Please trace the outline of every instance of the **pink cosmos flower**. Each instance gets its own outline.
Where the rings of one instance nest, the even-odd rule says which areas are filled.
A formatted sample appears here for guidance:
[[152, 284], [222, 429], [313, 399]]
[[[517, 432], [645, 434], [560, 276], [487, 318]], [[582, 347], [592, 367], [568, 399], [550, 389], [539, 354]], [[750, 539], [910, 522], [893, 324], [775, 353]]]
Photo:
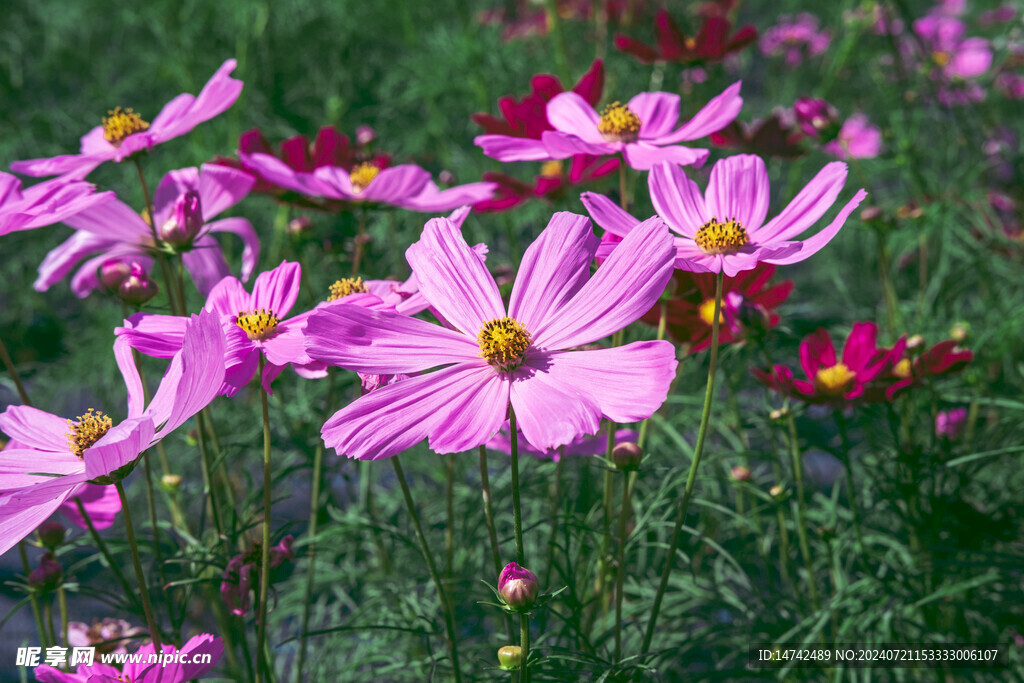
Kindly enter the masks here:
[[59, 178], [43, 182], [23, 190], [21, 181], [13, 175], [0, 172], [0, 236], [13, 232], [32, 229], [58, 223], [81, 211], [115, 199], [114, 192], [96, 193], [94, 185], [81, 181]]
[[974, 78], [986, 72], [992, 64], [993, 56], [989, 41], [982, 38], [963, 38], [967, 27], [960, 20], [940, 14], [932, 14], [916, 20], [913, 24], [914, 31], [931, 52], [930, 57], [938, 72], [945, 80]]
[[[101, 620], [93, 618], [91, 626], [81, 622], [69, 622], [68, 627], [68, 646], [73, 647], [96, 647], [100, 653], [126, 653], [129, 639], [139, 637], [145, 634], [144, 629], [134, 627], [126, 620], [108, 617]], [[113, 490], [113, 487], [104, 487]]]
[[581, 96], [572, 92], [561, 93], [547, 102], [546, 117], [555, 130], [542, 133], [540, 141], [502, 135], [484, 135], [473, 140], [487, 155], [504, 162], [517, 161], [538, 161], [564, 159], [577, 154], [606, 155], [621, 153], [626, 162], [634, 169], [648, 170], [659, 161], [701, 165], [708, 156], [708, 150], [684, 147], [677, 143], [699, 139], [723, 128], [737, 116], [743, 103], [739, 93], [741, 83], [737, 82], [715, 97], [690, 120], [678, 128], [680, 96], [661, 92], [639, 93], [625, 105], [617, 102], [607, 105], [600, 114]]
[[822, 150], [840, 159], [853, 158], [873, 158], [882, 152], [882, 137], [880, 129], [872, 124], [866, 115], [858, 113], [849, 117], [843, 124], [836, 138], [822, 146]]
[[[250, 606], [250, 593], [254, 590], [259, 592], [259, 569], [262, 549], [260, 543], [255, 543], [248, 553], [234, 555], [226, 567], [220, 590], [222, 599], [234, 615], [243, 616], [248, 613]], [[278, 567], [286, 561], [294, 560], [293, 536], [287, 534], [277, 546], [270, 548], [270, 565], [272, 569]]]
[[235, 59], [228, 59], [216, 72], [197, 97], [189, 94], [182, 94], [169, 101], [150, 124], [130, 108], [117, 107], [109, 112], [101, 125], [94, 128], [81, 139], [81, 150], [79, 154], [14, 162], [10, 167], [14, 171], [32, 176], [71, 175], [76, 178], [83, 178], [104, 161], [121, 162], [135, 154], [190, 131], [198, 125], [222, 113], [236, 101], [242, 89], [242, 82], [229, 76], [236, 66]]
[[814, 57], [826, 51], [830, 44], [832, 38], [827, 30], [819, 30], [819, 19], [808, 13], [802, 13], [794, 17], [781, 15], [777, 24], [764, 31], [760, 45], [762, 53], [767, 56], [784, 55], [786, 64], [792, 67], [798, 66], [805, 57]]
[[204, 407], [215, 397], [223, 377], [224, 338], [215, 315], [204, 313], [188, 322], [180, 352], [176, 354], [148, 406], [144, 408], [142, 384], [127, 344], [115, 342], [115, 354], [126, 383], [128, 398], [127, 418], [116, 426], [108, 416], [91, 409], [74, 422], [28, 406], [11, 406], [0, 416], [0, 428], [19, 444], [19, 448], [5, 448], [0, 456], [0, 556], [22, 539], [68, 500], [86, 493], [83, 489], [87, 483], [109, 484], [126, 476], [141, 454]]
[[968, 409], [965, 407], [958, 407], [947, 410], [938, 412], [935, 419], [935, 432], [937, 436], [952, 440], [958, 440], [963, 433], [968, 417]]
[[[541, 450], [536, 448], [522, 438], [521, 429], [517, 443], [519, 453], [542, 459], [558, 462], [561, 458], [563, 450], [566, 456], [596, 456], [606, 454], [607, 440], [603, 432], [593, 436], [580, 436], [564, 446], [557, 449]], [[486, 448], [509, 454], [511, 453], [511, 441], [508, 422], [486, 443]], [[615, 435], [615, 444], [637, 441], [639, 434], [636, 430], [628, 429], [617, 429]]]
[[[776, 217], [766, 223], [770, 197], [768, 176], [762, 158], [752, 155], [737, 155], [718, 161], [712, 169], [706, 191], [702, 197], [698, 187], [677, 165], [666, 163], [656, 164], [648, 179], [651, 197], [656, 211], [676, 234], [676, 268], [698, 271], [724, 272], [729, 278], [762, 262], [779, 265], [804, 261], [825, 246], [832, 239], [867, 193], [860, 189], [827, 227], [805, 240], [795, 239], [820, 219], [836, 200], [845, 182], [848, 167], [840, 161], [827, 164]], [[588, 192], [580, 197], [599, 226], [621, 237], [631, 232], [640, 222], [606, 197]], [[622, 247], [609, 242], [599, 255]]]
[[359, 164], [349, 169], [341, 166], [321, 166], [312, 171], [297, 170], [275, 156], [259, 153], [249, 154], [239, 151], [239, 158], [246, 168], [251, 169], [266, 181], [300, 194], [348, 202], [359, 205], [390, 205], [421, 212], [447, 211], [463, 205], [472, 204], [490, 198], [495, 188], [495, 183], [481, 182], [459, 185], [442, 190], [434, 183], [428, 171], [414, 164], [404, 164], [382, 168], [372, 161]]
[[120, 670], [111, 665], [98, 662], [89, 665], [79, 664], [75, 673], [70, 673], [45, 665], [34, 668], [34, 673], [39, 683], [123, 683], [127, 681], [134, 683], [182, 683], [205, 676], [216, 665], [223, 653], [224, 647], [221, 639], [210, 634], [201, 634], [191, 638], [180, 649], [168, 644], [162, 645], [162, 652], [166, 655], [183, 652], [181, 659], [190, 663], [184, 664], [165, 656], [165, 663], [149, 662], [149, 655], [156, 653], [153, 643], [146, 643], [136, 651], [141, 661], [125, 663]]
[[876, 343], [877, 327], [873, 322], [859, 322], [854, 324], [844, 346], [841, 360], [837, 358], [829, 332], [820, 328], [803, 340], [800, 346], [800, 361], [809, 381], [794, 379], [792, 372], [787, 366], [777, 365], [769, 372], [757, 369], [751, 370], [758, 380], [778, 393], [812, 404], [827, 404], [839, 408], [858, 402], [871, 401], [873, 397], [865, 394], [869, 386], [895, 363], [902, 352], [902, 343], [891, 349], [879, 348]]
[[231, 272], [212, 233], [231, 233], [241, 238], [244, 245], [242, 257], [242, 277], [247, 280], [256, 264], [259, 251], [258, 237], [247, 219], [235, 217], [208, 222], [215, 216], [233, 206], [246, 196], [254, 183], [253, 177], [243, 171], [207, 163], [201, 169], [187, 168], [169, 172], [161, 181], [154, 195], [154, 225], [159, 245], [154, 240], [154, 227], [124, 202], [114, 200], [87, 209], [63, 220], [77, 233], [49, 252], [40, 267], [34, 289], [44, 291], [64, 277], [84, 258], [91, 255], [72, 277], [71, 288], [76, 297], [87, 297], [94, 289], [101, 289], [100, 268], [111, 261], [127, 264], [135, 261], [146, 270], [151, 269], [154, 249], [173, 249], [181, 252], [184, 265], [192, 276], [198, 290], [205, 296], [214, 285]]
[[342, 304], [312, 314], [306, 327], [307, 351], [312, 358], [360, 372], [385, 375], [427, 372], [372, 391], [333, 415], [322, 428], [325, 445], [356, 459], [388, 458], [428, 438], [431, 449], [439, 453], [460, 452], [486, 443], [506, 420], [510, 402], [526, 440], [538, 449], [550, 450], [597, 431], [602, 417], [621, 423], [646, 419], [663, 403], [677, 364], [669, 342], [644, 342], [597, 350], [567, 350], [599, 340], [635, 321], [655, 303], [672, 273], [673, 245], [661, 219], [649, 220], [632, 232], [591, 278], [589, 267], [599, 244], [586, 217], [558, 212], [524, 255], [507, 309], [491, 276], [448, 219], [429, 220], [420, 239], [406, 254], [425, 297], [455, 329], [449, 329], [412, 318]]

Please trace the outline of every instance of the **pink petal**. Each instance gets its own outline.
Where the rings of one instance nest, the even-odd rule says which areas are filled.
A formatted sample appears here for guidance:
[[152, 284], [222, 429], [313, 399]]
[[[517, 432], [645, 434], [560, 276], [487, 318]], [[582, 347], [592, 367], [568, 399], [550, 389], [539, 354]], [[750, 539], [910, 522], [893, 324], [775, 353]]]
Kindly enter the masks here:
[[801, 234], [823, 216], [836, 200], [845, 182], [847, 174], [846, 164], [841, 162], [830, 162], [818, 173], [778, 215], [750, 236], [752, 240], [762, 244], [782, 240], [790, 240]]
[[482, 148], [485, 155], [503, 162], [520, 161], [541, 161], [551, 159], [546, 147], [540, 140], [493, 134], [487, 134], [474, 137], [474, 144]]
[[141, 313], [136, 313], [124, 321], [124, 326], [115, 328], [114, 333], [120, 337], [123, 336], [133, 348], [146, 355], [161, 358], [171, 358], [180, 350], [188, 319], [188, 317]]
[[669, 134], [678, 121], [679, 115], [680, 100], [679, 95], [661, 92], [643, 92], [633, 97], [628, 104], [628, 108], [636, 114], [640, 120], [641, 124], [639, 135], [640, 139], [646, 139], [659, 138]]
[[762, 225], [767, 214], [770, 198], [768, 175], [763, 160], [755, 155], [735, 155], [717, 162], [712, 169], [705, 197], [707, 212], [720, 221], [736, 218], [749, 233], [753, 233]]
[[804, 260], [814, 254], [821, 249], [836, 235], [847, 219], [867, 195], [867, 191], [859, 190], [855, 195], [843, 208], [832, 222], [828, 226], [809, 238], [802, 241], [800, 250], [791, 255], [770, 257], [762, 259], [763, 262], [779, 265], [792, 263]]
[[68, 499], [59, 509], [72, 523], [83, 529], [88, 529], [85, 519], [81, 515], [74, 499], [80, 499], [95, 529], [106, 529], [113, 525], [121, 508], [120, 498], [114, 486], [84, 484], [73, 497]]
[[210, 232], [224, 232], [233, 234], [239, 237], [243, 243], [241, 275], [241, 281], [247, 281], [251, 275], [257, 263], [260, 250], [259, 240], [250, 222], [246, 219], [237, 217], [224, 219], [209, 223], [205, 228]]
[[93, 253], [107, 249], [118, 244], [116, 241], [102, 238], [87, 232], [77, 232], [60, 245], [49, 252], [39, 267], [38, 276], [32, 287], [38, 291], [46, 291], [50, 286], [64, 278], [75, 266], [80, 260]]
[[336, 366], [365, 373], [386, 375], [415, 373], [435, 367], [479, 358], [480, 348], [471, 337], [421, 320], [382, 310], [372, 310], [342, 301], [319, 308], [307, 319], [305, 331], [307, 354], [312, 358]]
[[618, 204], [607, 197], [593, 192], [583, 192], [581, 196], [581, 200], [596, 223], [609, 232], [620, 237], [624, 237], [641, 222], [624, 210]]
[[590, 266], [599, 243], [587, 218], [567, 212], [557, 212], [536, 240], [527, 248], [518, 270], [509, 305], [509, 315], [524, 325], [527, 330], [542, 329], [549, 318], [556, 315], [559, 309], [575, 296], [590, 278]]
[[[90, 154], [82, 154], [62, 155], [50, 158], [43, 158], [13, 162], [9, 167], [15, 172], [34, 177], [42, 177], [56, 175], [83, 178], [103, 162], [112, 159], [116, 156], [116, 150], [107, 143], [107, 149]], [[99, 132], [102, 136], [102, 127]]]
[[137, 212], [119, 200], [114, 200], [98, 205], [69, 217], [64, 222], [73, 228], [90, 233], [108, 240], [118, 240], [139, 243], [153, 232]]
[[69, 430], [67, 420], [26, 405], [8, 406], [0, 416], [0, 429], [12, 440], [20, 442], [23, 447], [62, 453], [68, 452], [67, 437]]
[[307, 323], [305, 317], [293, 317], [278, 324], [273, 335], [262, 341], [260, 346], [268, 362], [280, 366], [286, 366], [292, 363], [302, 365], [310, 363], [311, 359], [305, 351], [303, 329]]
[[430, 175], [428, 171], [414, 164], [405, 164], [382, 169], [370, 183], [361, 194], [356, 194], [356, 197], [370, 201], [377, 201], [395, 204], [414, 197], [425, 189], [426, 184], [430, 182]]
[[432, 182], [428, 182], [421, 193], [414, 197], [401, 203], [403, 207], [412, 210], [424, 212], [435, 212], [446, 211], [466, 205], [471, 205], [490, 199], [497, 187], [497, 183], [487, 182], [478, 182], [455, 186], [439, 191], [436, 185]]
[[191, 250], [182, 254], [182, 261], [192, 278], [197, 290], [204, 296], [208, 295], [215, 285], [231, 274], [230, 269], [224, 257], [219, 243], [207, 234], [195, 241]]
[[299, 264], [283, 261], [277, 268], [260, 274], [256, 279], [253, 288], [250, 305], [254, 309], [264, 308], [274, 313], [279, 321], [286, 316], [296, 301], [301, 285], [301, 268]]
[[544, 131], [541, 136], [541, 141], [546, 151], [545, 159], [565, 159], [580, 154], [587, 154], [597, 156], [614, 154], [622, 150], [623, 144], [618, 142], [607, 142], [602, 139], [597, 141], [588, 141], [574, 135], [557, 131]]
[[878, 327], [872, 322], [855, 322], [844, 346], [842, 357], [842, 362], [852, 371], [857, 372], [866, 368], [877, 352], [876, 336]]
[[0, 555], [4, 554], [53, 514], [85, 481], [87, 476], [83, 473], [61, 477], [0, 497]]
[[[333, 191], [328, 187], [314, 174], [297, 172], [279, 159], [271, 155], [262, 153], [247, 154], [239, 151], [239, 158], [245, 166], [269, 182], [279, 186], [307, 196], [328, 196]], [[348, 174], [341, 169], [335, 169], [344, 175], [347, 183]], [[340, 195], [334, 194], [339, 198], [348, 198], [348, 194]], [[349, 194], [352, 188], [348, 184]]]
[[106, 476], [135, 461], [143, 451], [147, 449], [153, 440], [154, 432], [153, 420], [147, 414], [141, 417], [128, 419], [113, 427], [93, 445], [83, 452], [86, 478], [90, 480]]
[[818, 370], [823, 367], [828, 368], [836, 365], [837, 361], [835, 350], [830, 336], [825, 329], [819, 328], [801, 342], [799, 351], [801, 364], [808, 379], [813, 380]]
[[702, 166], [709, 154], [708, 150], [691, 148], [680, 145], [658, 146], [646, 142], [626, 143], [623, 155], [628, 165], [637, 170], [648, 170], [660, 162], [668, 162], [680, 165], [692, 165], [696, 167]]
[[497, 286], [478, 255], [472, 251], [457, 228], [447, 218], [435, 218], [427, 222], [420, 240], [409, 247], [405, 255], [420, 284], [420, 290], [433, 307], [465, 334], [475, 336], [485, 322], [505, 316], [505, 309]]
[[113, 348], [116, 361], [125, 383], [127, 396], [127, 415], [131, 418], [138, 417], [144, 412], [145, 392], [130, 340], [125, 336], [117, 336], [114, 343]]
[[[153, 195], [154, 212], [155, 216], [154, 224], [159, 226], [168, 220], [171, 208], [179, 196], [189, 191], [197, 190], [199, 182], [199, 173], [197, 168], [189, 167], [170, 171], [162, 178]], [[206, 207], [203, 205], [204, 212]]]
[[236, 66], [235, 59], [229, 59], [221, 65], [187, 109], [177, 106], [172, 109], [170, 104], [154, 119], [149, 131], [154, 142], [161, 142], [189, 131], [199, 124], [217, 116], [231, 106], [237, 99], [243, 87], [242, 82], [229, 76]]
[[638, 319], [652, 307], [662, 293], [672, 273], [676, 251], [673, 240], [661, 218], [654, 217], [645, 221], [630, 232], [591, 278], [569, 302], [560, 309], [558, 316], [532, 332], [534, 346], [539, 349], [554, 350], [587, 344], [610, 335]]
[[722, 129], [734, 120], [742, 108], [742, 99], [739, 94], [741, 85], [739, 80], [710, 101], [689, 121], [673, 133], [651, 141], [659, 145], [673, 144], [683, 141], [699, 139]]
[[251, 295], [247, 292], [237, 278], [230, 276], [222, 279], [208, 294], [204, 310], [210, 310], [218, 312], [222, 317], [235, 316], [242, 312], [247, 311], [257, 306], [253, 304]]
[[408, 449], [430, 436], [432, 448], [440, 452], [458, 452], [485, 443], [504, 421], [508, 402], [508, 382], [483, 361], [456, 364], [428, 374], [410, 378], [375, 390], [339, 411], [326, 422], [322, 431], [325, 444], [340, 454], [359, 459], [377, 459], [390, 457]]
[[546, 115], [550, 124], [555, 130], [575, 136], [586, 142], [601, 143], [605, 141], [598, 129], [600, 117], [592, 106], [582, 97], [572, 91], [561, 93], [552, 98], [546, 105]]
[[538, 449], [550, 450], [569, 443], [585, 434], [593, 434], [599, 429], [601, 412], [593, 396], [571, 384], [567, 384], [552, 376], [549, 370], [553, 354], [535, 351], [527, 357], [525, 364], [512, 373], [510, 400], [517, 419], [517, 424], [527, 441]]
[[248, 195], [257, 180], [253, 175], [245, 171], [217, 164], [204, 164], [200, 169], [198, 181], [198, 191], [202, 208], [203, 220], [208, 221], [239, 202]]
[[680, 166], [669, 163], [658, 163], [652, 169], [648, 179], [651, 200], [658, 215], [662, 217], [673, 230], [692, 239], [698, 229], [707, 222], [711, 217], [697, 184], [687, 176]]

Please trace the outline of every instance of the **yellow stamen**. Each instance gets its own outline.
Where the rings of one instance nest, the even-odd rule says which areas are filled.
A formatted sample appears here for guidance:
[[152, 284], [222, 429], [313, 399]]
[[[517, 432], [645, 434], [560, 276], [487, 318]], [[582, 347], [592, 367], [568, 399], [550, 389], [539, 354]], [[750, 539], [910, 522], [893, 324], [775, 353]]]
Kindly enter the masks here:
[[[711, 298], [700, 304], [698, 308], [698, 314], [701, 320], [708, 325], [713, 325], [715, 303], [715, 299]], [[719, 312], [719, 325], [725, 324], [724, 305]]]
[[932, 58], [935, 64], [941, 67], [945, 67], [949, 63], [951, 59], [951, 55], [947, 52], [941, 51], [937, 51], [932, 53]]
[[641, 124], [639, 117], [626, 106], [616, 101], [605, 107], [601, 114], [598, 130], [607, 141], [630, 142], [637, 140]]
[[112, 426], [112, 418], [90, 407], [86, 414], [78, 416], [77, 421], [67, 420], [69, 429], [67, 437], [70, 451], [82, 459], [84, 451], [96, 443]]
[[847, 392], [856, 375], [844, 364], [840, 362], [833, 366], [819, 369], [815, 375], [814, 380], [814, 386], [817, 391], [828, 396], [841, 396]]
[[892, 371], [893, 375], [902, 379], [910, 378], [912, 366], [910, 359], [904, 358], [899, 361], [894, 367]]
[[696, 231], [694, 240], [699, 248], [707, 254], [726, 254], [735, 252], [748, 243], [748, 236], [745, 230], [739, 222], [733, 218], [720, 223], [717, 218], [713, 218]]
[[335, 281], [330, 287], [330, 294], [326, 301], [332, 301], [357, 293], [368, 293], [369, 289], [360, 277], [355, 278], [345, 278]]
[[560, 177], [563, 173], [563, 165], [561, 161], [555, 160], [545, 162], [542, 164], [540, 176], [544, 177]]
[[267, 309], [261, 308], [250, 312], [241, 311], [237, 316], [236, 324], [245, 331], [250, 340], [258, 340], [266, 338], [269, 334], [275, 330], [279, 322], [275, 314]]
[[363, 191], [374, 179], [379, 173], [381, 169], [373, 163], [368, 162], [359, 164], [352, 169], [350, 173], [350, 181], [354, 192], [358, 193]]
[[148, 129], [150, 124], [144, 120], [130, 108], [124, 109], [116, 107], [108, 112], [108, 116], [102, 119], [103, 133], [105, 139], [112, 145], [116, 147], [128, 136]]
[[493, 366], [504, 371], [513, 370], [521, 365], [532, 340], [531, 334], [516, 320], [508, 316], [493, 319], [484, 324], [476, 337], [481, 351], [480, 356], [484, 358]]

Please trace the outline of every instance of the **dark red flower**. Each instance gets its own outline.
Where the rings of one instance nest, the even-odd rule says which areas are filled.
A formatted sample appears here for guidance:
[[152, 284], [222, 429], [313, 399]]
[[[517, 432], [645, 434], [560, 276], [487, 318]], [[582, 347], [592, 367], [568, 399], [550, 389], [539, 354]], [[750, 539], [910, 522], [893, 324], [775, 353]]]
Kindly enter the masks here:
[[920, 386], [930, 378], [961, 372], [973, 359], [973, 351], [959, 348], [956, 340], [950, 339], [940, 342], [918, 355], [914, 355], [914, 350], [906, 348], [906, 344], [899, 348], [893, 364], [879, 377], [873, 388], [877, 391], [883, 388], [886, 398], [891, 400], [908, 390]]
[[[762, 264], [751, 270], [741, 272], [735, 277], [725, 277], [723, 281], [723, 297], [719, 336], [720, 346], [733, 343], [758, 330], [762, 332], [777, 325], [780, 317], [774, 310], [787, 299], [793, 288], [791, 280], [769, 285], [776, 266]], [[715, 275], [711, 273], [699, 273], [677, 270], [674, 275], [675, 293], [668, 302], [666, 330], [671, 338], [691, 352], [700, 351], [710, 346], [715, 294]], [[660, 304], [650, 310], [642, 319], [647, 325], [658, 326], [660, 317]]]
[[583, 185], [616, 172], [620, 162], [617, 158], [596, 157], [588, 155], [576, 155], [570, 159], [568, 172], [565, 171], [564, 163], [560, 161], [545, 162], [539, 175], [535, 176], [532, 183], [520, 180], [506, 174], [495, 172], [486, 172], [483, 177], [484, 181], [497, 183], [498, 187], [493, 198], [475, 204], [473, 208], [481, 212], [496, 212], [505, 211], [532, 199], [544, 199], [555, 201], [564, 198], [571, 187]]
[[802, 155], [804, 150], [799, 143], [803, 136], [781, 112], [775, 112], [767, 118], [747, 124], [735, 120], [723, 129], [710, 135], [711, 143], [718, 147], [737, 150], [742, 152], [784, 158], [794, 158]]
[[715, 15], [705, 17], [696, 37], [687, 37], [673, 18], [663, 7], [658, 11], [655, 21], [658, 43], [656, 48], [624, 34], [617, 34], [614, 39], [616, 49], [632, 56], [644, 63], [649, 64], [657, 61], [676, 62], [684, 64], [701, 63], [720, 60], [729, 53], [742, 50], [757, 39], [757, 30], [751, 25], [745, 25], [730, 36], [731, 22], [723, 16]]

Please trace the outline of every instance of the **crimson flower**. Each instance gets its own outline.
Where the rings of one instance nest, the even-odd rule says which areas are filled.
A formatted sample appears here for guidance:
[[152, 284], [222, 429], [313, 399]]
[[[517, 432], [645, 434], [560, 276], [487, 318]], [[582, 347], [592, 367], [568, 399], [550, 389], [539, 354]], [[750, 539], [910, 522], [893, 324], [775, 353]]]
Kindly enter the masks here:
[[620, 162], [617, 158], [606, 158], [580, 154], [570, 158], [567, 172], [562, 161], [550, 161], [543, 164], [539, 175], [535, 176], [532, 182], [523, 181], [506, 174], [495, 172], [485, 172], [482, 180], [495, 183], [497, 187], [493, 198], [474, 204], [473, 209], [480, 212], [497, 212], [509, 210], [531, 199], [546, 199], [550, 201], [556, 201], [564, 197], [572, 187], [589, 183], [616, 172]]
[[931, 378], [961, 372], [973, 359], [973, 351], [959, 348], [957, 340], [949, 339], [938, 343], [918, 355], [914, 355], [915, 349], [908, 349], [906, 344], [899, 344], [892, 350], [895, 354], [895, 360], [889, 369], [878, 378], [877, 386], [884, 389], [886, 398], [891, 400], [911, 389], [920, 386]]
[[624, 34], [616, 34], [614, 41], [616, 49], [634, 57], [643, 63], [650, 64], [657, 61], [674, 62], [685, 64], [706, 62], [720, 60], [728, 54], [743, 49], [755, 41], [758, 35], [756, 28], [749, 24], [742, 27], [730, 36], [731, 22], [723, 16], [706, 16], [695, 38], [686, 35], [665, 8], [661, 8], [654, 19], [659, 43], [656, 47], [644, 43]]

